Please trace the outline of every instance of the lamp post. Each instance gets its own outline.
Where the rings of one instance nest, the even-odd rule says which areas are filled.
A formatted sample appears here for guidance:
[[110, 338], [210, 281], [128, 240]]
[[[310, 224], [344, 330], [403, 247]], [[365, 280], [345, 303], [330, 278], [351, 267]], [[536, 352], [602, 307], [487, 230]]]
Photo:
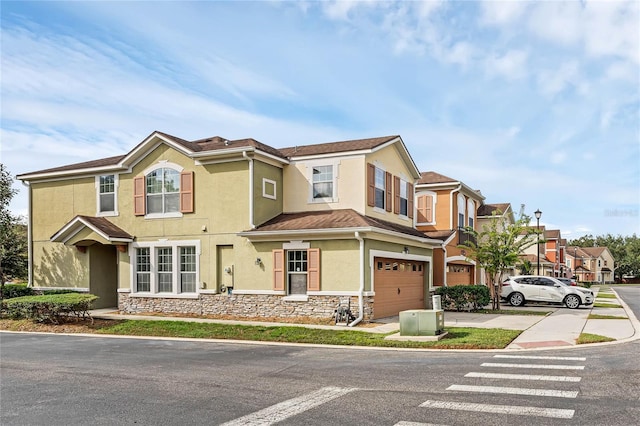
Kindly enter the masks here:
[[542, 213], [538, 208], [534, 213], [535, 216], [537, 221], [537, 254], [536, 259], [537, 257], [537, 275], [540, 275], [540, 252], [539, 247], [540, 241], [539, 234], [540, 236], [539, 229], [539, 221], [542, 214]]
[[577, 246], [574, 246], [574, 256], [573, 265], [574, 273], [576, 281], [578, 281], [577, 272]]

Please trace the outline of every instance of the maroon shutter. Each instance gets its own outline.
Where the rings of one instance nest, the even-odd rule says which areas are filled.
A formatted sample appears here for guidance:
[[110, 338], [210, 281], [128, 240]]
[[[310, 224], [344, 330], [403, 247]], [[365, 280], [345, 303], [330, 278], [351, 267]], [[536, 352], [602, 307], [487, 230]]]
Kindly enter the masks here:
[[385, 205], [386, 209], [386, 211], [391, 212], [392, 210], [392, 177], [391, 173], [387, 172], [385, 172], [385, 185], [386, 201]]
[[393, 205], [394, 214], [399, 214], [400, 212], [400, 186], [401, 182], [399, 177], [394, 175], [393, 179], [394, 183], [393, 188], [394, 186], [394, 207]]
[[185, 172], [180, 172], [180, 213], [194, 213], [194, 204], [193, 177], [194, 175], [192, 171]]
[[375, 167], [372, 163], [367, 163], [367, 204], [371, 207], [375, 206]]
[[413, 220], [414, 214], [414, 195], [413, 184], [407, 182], [407, 188], [408, 210], [408, 217]]
[[316, 248], [311, 248], [307, 250], [308, 254], [307, 275], [307, 291], [320, 291], [320, 249]]
[[285, 273], [284, 249], [275, 249], [272, 251], [273, 255], [273, 291], [284, 291]]

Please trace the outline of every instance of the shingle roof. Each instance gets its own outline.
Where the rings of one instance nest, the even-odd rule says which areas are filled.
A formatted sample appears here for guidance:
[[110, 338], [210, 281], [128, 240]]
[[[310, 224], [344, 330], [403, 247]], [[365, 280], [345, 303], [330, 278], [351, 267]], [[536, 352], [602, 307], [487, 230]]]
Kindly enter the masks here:
[[437, 173], [433, 171], [429, 171], [427, 172], [422, 172], [421, 177], [418, 182], [418, 184], [424, 184], [445, 183], [453, 183], [458, 181], [454, 179], [444, 175]]
[[499, 203], [495, 204], [484, 204], [480, 206], [477, 210], [477, 216], [492, 216], [493, 212], [499, 211], [505, 213], [510, 207], [510, 203]]
[[368, 216], [362, 215], [351, 209], [340, 209], [323, 211], [288, 213], [284, 213], [279, 215], [254, 229], [246, 232], [251, 233], [274, 231], [314, 230], [327, 229], [338, 229], [371, 227], [389, 231], [397, 232], [415, 237], [426, 238], [425, 234], [413, 228], [378, 219]]
[[451, 230], [445, 230], [443, 231], [427, 231], [423, 233], [426, 235], [430, 238], [445, 241], [453, 234], [457, 231]]
[[[46, 169], [37, 171], [32, 173], [48, 173], [78, 170], [89, 169], [117, 165], [126, 155], [118, 155], [120, 156], [109, 157], [96, 160], [89, 161], [71, 164], [63, 166]], [[20, 175], [17, 176], [20, 178]]]
[[117, 226], [104, 217], [97, 217], [78, 215], [77, 217], [85, 220], [111, 238], [124, 238], [133, 239], [133, 236], [128, 233]]
[[335, 142], [299, 146], [283, 148], [278, 150], [285, 156], [290, 158], [294, 157], [334, 153], [372, 149], [378, 146], [400, 137], [397, 135], [388, 136]]
[[599, 256], [605, 251], [606, 247], [582, 247], [581, 250], [585, 253], [594, 258]]
[[559, 239], [560, 237], [560, 230], [545, 230], [544, 233], [544, 238], [547, 239]]

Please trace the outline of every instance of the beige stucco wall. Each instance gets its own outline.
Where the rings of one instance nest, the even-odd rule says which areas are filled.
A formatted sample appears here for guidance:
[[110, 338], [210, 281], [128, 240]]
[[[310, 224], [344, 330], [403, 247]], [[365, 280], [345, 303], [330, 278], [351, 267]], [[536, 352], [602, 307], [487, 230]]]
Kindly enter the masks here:
[[66, 246], [62, 244], [37, 241], [33, 243], [33, 282], [35, 287], [63, 287], [89, 289], [89, 257], [84, 253], [79, 252], [75, 247]]
[[[254, 223], [256, 227], [283, 212], [283, 201], [284, 197], [283, 192], [283, 169], [260, 161], [254, 161], [254, 179], [253, 183], [254, 201]], [[270, 180], [276, 182], [276, 200], [263, 196], [263, 181], [265, 178]]]
[[[284, 168], [284, 179], [286, 183], [284, 190], [284, 211], [289, 212], [347, 209], [353, 209], [363, 214], [366, 201], [366, 176], [364, 156], [330, 158], [319, 160], [295, 161]], [[311, 202], [311, 167], [329, 164], [337, 164], [338, 174], [336, 179], [337, 195], [337, 202]]]

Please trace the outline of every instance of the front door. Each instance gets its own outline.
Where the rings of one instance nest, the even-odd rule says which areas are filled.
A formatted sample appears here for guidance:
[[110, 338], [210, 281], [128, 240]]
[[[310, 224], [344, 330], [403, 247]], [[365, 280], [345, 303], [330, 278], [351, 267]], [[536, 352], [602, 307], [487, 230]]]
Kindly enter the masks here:
[[234, 274], [235, 272], [233, 246], [231, 245], [219, 245], [217, 248], [217, 275], [218, 289], [222, 291], [223, 288], [228, 289], [234, 287]]
[[117, 287], [118, 279], [118, 270], [117, 251], [115, 246], [111, 245], [105, 245], [96, 243], [88, 247], [90, 267], [90, 293], [99, 297], [91, 306], [95, 309], [117, 307], [118, 303]]

